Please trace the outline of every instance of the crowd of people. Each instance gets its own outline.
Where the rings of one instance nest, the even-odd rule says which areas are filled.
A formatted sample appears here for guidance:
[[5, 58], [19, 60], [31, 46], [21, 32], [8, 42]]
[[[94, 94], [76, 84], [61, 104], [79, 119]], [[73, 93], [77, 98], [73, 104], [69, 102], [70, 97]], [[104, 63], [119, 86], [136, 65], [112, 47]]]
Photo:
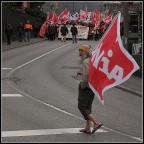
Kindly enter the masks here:
[[45, 36], [48, 40], [52, 41], [56, 39], [58, 37], [58, 33], [59, 29], [58, 31], [58, 25], [56, 24], [52, 25], [51, 23], [46, 23], [46, 31]]
[[[19, 42], [26, 41], [30, 41], [31, 33], [33, 30], [34, 36], [35, 38], [40, 37], [44, 37], [51, 41], [52, 41], [59, 37], [58, 36], [59, 32], [61, 32], [61, 41], [66, 41], [66, 35], [68, 34], [67, 25], [71, 25], [72, 27], [71, 34], [72, 32], [72, 38], [71, 38], [73, 43], [77, 43], [77, 39], [78, 31], [76, 27], [76, 25], [86, 26], [89, 27], [88, 38], [88, 40], [92, 39], [97, 40], [99, 40], [102, 36], [109, 25], [106, 25], [105, 28], [102, 22], [99, 27], [100, 28], [94, 27], [96, 26], [89, 24], [91, 23], [77, 22], [78, 23], [72, 22], [68, 22], [64, 24], [63, 23], [61, 28], [59, 28], [61, 24], [53, 23], [55, 24], [47, 23], [49, 22], [42, 24], [45, 25], [46, 29], [43, 36], [40, 35], [40, 30], [42, 25], [41, 25], [36, 21], [37, 22], [33, 25], [31, 24], [29, 20], [24, 24], [21, 21], [17, 27], [17, 32], [19, 36]], [[7, 39], [7, 43], [8, 45], [11, 44], [12, 35], [14, 34], [13, 32], [13, 28], [11, 24], [10, 23], [6, 29], [5, 28], [5, 32]]]
[[72, 36], [71, 38], [73, 43], [77, 43], [77, 39], [78, 31], [76, 27], [78, 25], [89, 27], [88, 38], [88, 40], [94, 39], [95, 40], [99, 40], [102, 36], [108, 27], [109, 25], [110, 24], [104, 25], [104, 23], [100, 23], [100, 24], [99, 28], [98, 28], [94, 26], [89, 23], [80, 22], [74, 23], [76, 22], [68, 22], [64, 24], [52, 24], [47, 22], [42, 25], [45, 25], [46, 29], [46, 30], [45, 34], [42, 34], [42, 36], [41, 35], [40, 33], [39, 36], [42, 37], [46, 37], [48, 40], [52, 41], [59, 37], [58, 36], [59, 32], [61, 33], [61, 41], [66, 41], [66, 37], [68, 33], [68, 29], [67, 27], [71, 26], [72, 30], [71, 29]]

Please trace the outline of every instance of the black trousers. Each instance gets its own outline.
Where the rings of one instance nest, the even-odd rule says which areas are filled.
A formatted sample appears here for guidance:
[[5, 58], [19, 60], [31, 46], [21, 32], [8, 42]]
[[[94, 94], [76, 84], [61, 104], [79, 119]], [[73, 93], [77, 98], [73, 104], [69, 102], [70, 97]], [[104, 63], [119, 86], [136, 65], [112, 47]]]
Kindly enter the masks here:
[[23, 33], [19, 33], [19, 41], [22, 42], [23, 37]]
[[53, 39], [53, 34], [49, 34], [50, 41], [54, 40]]
[[95, 40], [98, 40], [98, 34], [95, 34]]
[[11, 44], [11, 35], [7, 34], [6, 37], [7, 35], [7, 43], [10, 44]]
[[79, 86], [78, 104], [78, 108], [86, 121], [88, 119], [88, 115], [92, 112], [92, 103], [94, 99], [94, 95], [93, 91], [89, 88], [81, 89]]

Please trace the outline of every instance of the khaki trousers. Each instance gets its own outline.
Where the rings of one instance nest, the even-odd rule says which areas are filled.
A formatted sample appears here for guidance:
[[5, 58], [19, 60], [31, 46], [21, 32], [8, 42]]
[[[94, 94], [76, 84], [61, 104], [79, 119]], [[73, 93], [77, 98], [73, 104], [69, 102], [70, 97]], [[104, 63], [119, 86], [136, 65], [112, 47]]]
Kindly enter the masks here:
[[61, 35], [61, 41], [67, 42], [66, 41], [66, 35]]

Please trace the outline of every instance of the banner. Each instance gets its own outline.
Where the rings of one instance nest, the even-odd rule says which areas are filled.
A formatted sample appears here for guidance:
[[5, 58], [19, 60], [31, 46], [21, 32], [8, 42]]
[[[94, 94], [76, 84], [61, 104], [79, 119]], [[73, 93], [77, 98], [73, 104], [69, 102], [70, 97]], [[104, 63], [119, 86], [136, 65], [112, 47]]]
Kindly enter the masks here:
[[107, 30], [96, 46], [96, 47], [92, 53], [92, 57], [90, 62], [89, 73], [89, 84], [92, 90], [102, 104], [104, 104], [104, 100], [103, 95], [105, 91], [124, 82], [128, 79], [129, 79], [132, 74], [139, 69], [139, 67], [133, 58], [127, 51], [123, 46], [120, 34], [120, 19], [121, 13], [119, 12], [115, 17]]
[[[78, 32], [77, 38], [80, 39], [87, 39], [88, 37], [89, 27], [78, 25], [77, 27], [76, 25]], [[66, 38], [72, 38], [72, 36], [71, 31], [70, 31], [72, 26], [67, 26], [68, 28], [68, 36], [67, 34]], [[62, 26], [62, 24], [59, 28], [59, 33], [58, 38], [61, 38], [61, 34], [60, 30]]]

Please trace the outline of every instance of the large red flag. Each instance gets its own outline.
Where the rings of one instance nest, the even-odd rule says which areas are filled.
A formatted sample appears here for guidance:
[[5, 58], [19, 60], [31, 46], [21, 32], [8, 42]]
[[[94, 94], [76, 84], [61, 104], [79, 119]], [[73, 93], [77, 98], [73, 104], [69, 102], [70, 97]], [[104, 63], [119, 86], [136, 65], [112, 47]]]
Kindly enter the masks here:
[[137, 70], [139, 69], [139, 67], [133, 58], [127, 51], [123, 46], [120, 34], [120, 19], [121, 13], [119, 12], [115, 17], [112, 22], [111, 24], [101, 39], [92, 53], [92, 56], [89, 69], [89, 84], [91, 88], [94, 93], [98, 98], [102, 104], [104, 104], [104, 100], [103, 95], [106, 90], [122, 83], [128, 79], [129, 79], [132, 74]]

